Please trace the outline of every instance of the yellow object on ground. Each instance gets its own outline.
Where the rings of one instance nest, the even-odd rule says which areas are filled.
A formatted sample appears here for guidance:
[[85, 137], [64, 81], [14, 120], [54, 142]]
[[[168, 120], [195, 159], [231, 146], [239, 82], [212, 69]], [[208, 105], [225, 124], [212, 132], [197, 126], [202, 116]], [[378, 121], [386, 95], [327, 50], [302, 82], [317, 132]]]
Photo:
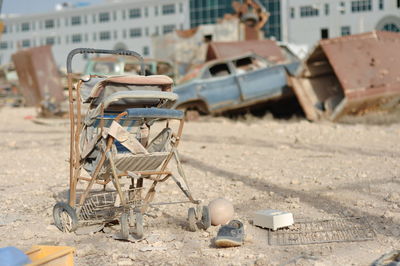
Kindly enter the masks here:
[[73, 256], [76, 251], [76, 249], [72, 247], [64, 246], [49, 246], [35, 245], [28, 251], [26, 253], [29, 257], [33, 263], [27, 265], [33, 266], [40, 265], [63, 266], [74, 266], [74, 261]]

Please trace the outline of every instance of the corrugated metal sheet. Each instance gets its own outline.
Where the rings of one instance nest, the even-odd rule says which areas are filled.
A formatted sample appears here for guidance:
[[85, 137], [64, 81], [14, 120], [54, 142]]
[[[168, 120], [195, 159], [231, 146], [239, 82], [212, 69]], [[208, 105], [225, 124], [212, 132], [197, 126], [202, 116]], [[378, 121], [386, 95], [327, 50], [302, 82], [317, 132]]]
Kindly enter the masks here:
[[251, 40], [247, 41], [223, 42], [212, 42], [209, 44], [206, 56], [206, 61], [217, 59], [227, 58], [232, 57], [246, 53], [255, 53], [273, 62], [280, 63], [284, 62], [286, 59], [280, 48], [275, 41], [269, 40]]
[[34, 106], [39, 106], [45, 99], [53, 102], [54, 103], [59, 103], [64, 100], [63, 89], [60, 76], [51, 51], [51, 46], [41, 46], [33, 48], [21, 50], [12, 55], [12, 59], [14, 63], [18, 76], [21, 89], [27, 105]]
[[327, 118], [331, 120], [339, 120], [343, 115], [352, 114], [361, 114], [373, 110], [379, 110], [392, 108], [398, 104], [400, 99], [400, 34], [388, 32], [372, 32], [363, 34], [347, 36], [320, 41], [314, 49], [304, 61], [296, 77], [292, 79], [295, 93], [307, 117], [312, 120]]

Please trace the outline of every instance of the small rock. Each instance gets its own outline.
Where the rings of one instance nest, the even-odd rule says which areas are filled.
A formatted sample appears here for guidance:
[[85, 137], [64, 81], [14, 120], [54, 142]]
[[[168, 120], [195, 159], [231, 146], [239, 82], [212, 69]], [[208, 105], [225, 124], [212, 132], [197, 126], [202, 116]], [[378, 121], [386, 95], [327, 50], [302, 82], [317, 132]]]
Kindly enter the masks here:
[[118, 261], [117, 265], [122, 265], [120, 266], [127, 265], [133, 265], [133, 262], [129, 259], [122, 259]]
[[89, 245], [85, 245], [84, 247], [77, 250], [77, 254], [79, 257], [83, 257], [91, 255], [97, 254], [98, 251], [97, 250], [92, 244], [87, 244]]
[[385, 198], [386, 201], [391, 202], [397, 203], [400, 202], [400, 193], [396, 192], [390, 192]]
[[383, 213], [382, 218], [391, 219], [394, 217], [394, 214], [391, 212], [387, 210], [388, 211], [386, 211]]
[[290, 184], [295, 185], [301, 184], [300, 183], [298, 179], [294, 179], [290, 181]]

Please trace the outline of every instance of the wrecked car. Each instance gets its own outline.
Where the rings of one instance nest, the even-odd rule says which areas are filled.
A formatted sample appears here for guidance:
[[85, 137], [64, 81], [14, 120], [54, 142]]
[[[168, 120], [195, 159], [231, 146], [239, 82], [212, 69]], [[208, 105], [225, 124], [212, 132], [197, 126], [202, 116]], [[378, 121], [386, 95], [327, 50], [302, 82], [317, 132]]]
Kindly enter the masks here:
[[[85, 70], [85, 75], [107, 75], [111, 75], [134, 74], [139, 74], [140, 70], [140, 62], [135, 59], [131, 59], [122, 57], [114, 56], [107, 56], [103, 57], [97, 57], [89, 59], [86, 65]], [[174, 71], [171, 63], [170, 62], [154, 59], [144, 59], [145, 71], [146, 75], [166, 75], [174, 79]]]
[[186, 111], [187, 115], [190, 114], [196, 116], [199, 114], [218, 114], [262, 104], [269, 101], [280, 100], [289, 97], [295, 97], [288, 83], [288, 74], [294, 74], [299, 64], [298, 62], [286, 64], [279, 64], [273, 63], [253, 53], [246, 54], [226, 59], [213, 60], [201, 65], [196, 66], [185, 76], [179, 82], [180, 85], [175, 87], [174, 92], [180, 96], [174, 108]]

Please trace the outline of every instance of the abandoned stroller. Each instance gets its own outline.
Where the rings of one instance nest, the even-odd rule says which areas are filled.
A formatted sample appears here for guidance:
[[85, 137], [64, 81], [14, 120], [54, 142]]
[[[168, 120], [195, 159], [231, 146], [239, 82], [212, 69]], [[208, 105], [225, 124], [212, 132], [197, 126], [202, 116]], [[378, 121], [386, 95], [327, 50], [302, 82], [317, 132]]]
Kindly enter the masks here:
[[[137, 52], [77, 48], [68, 53], [67, 62], [69, 97], [70, 131], [70, 166], [69, 197], [68, 202], [59, 202], [54, 206], [53, 214], [55, 225], [63, 232], [73, 232], [80, 226], [95, 224], [103, 224], [119, 222], [120, 226], [119, 238], [127, 240], [133, 235], [137, 238], [143, 238], [143, 216], [152, 204], [156, 191], [156, 186], [170, 179], [174, 181], [186, 199], [182, 201], [165, 202], [160, 204], [173, 204], [190, 203], [195, 205], [188, 209], [188, 229], [193, 232], [199, 227], [206, 229], [211, 225], [209, 209], [193, 198], [186, 177], [179, 159], [178, 147], [182, 134], [185, 114], [178, 110], [171, 109], [178, 96], [172, 92], [173, 81], [165, 75], [144, 76], [143, 58]], [[96, 75], [84, 76], [73, 87], [72, 58], [78, 54], [112, 54], [116, 56], [132, 56], [137, 58], [141, 65], [141, 75], [100, 76]], [[155, 124], [163, 129], [154, 132], [150, 130]], [[176, 171], [169, 170], [169, 164], [174, 161]], [[86, 114], [82, 116], [82, 110], [87, 108]], [[83, 186], [79, 192], [78, 185]]]

